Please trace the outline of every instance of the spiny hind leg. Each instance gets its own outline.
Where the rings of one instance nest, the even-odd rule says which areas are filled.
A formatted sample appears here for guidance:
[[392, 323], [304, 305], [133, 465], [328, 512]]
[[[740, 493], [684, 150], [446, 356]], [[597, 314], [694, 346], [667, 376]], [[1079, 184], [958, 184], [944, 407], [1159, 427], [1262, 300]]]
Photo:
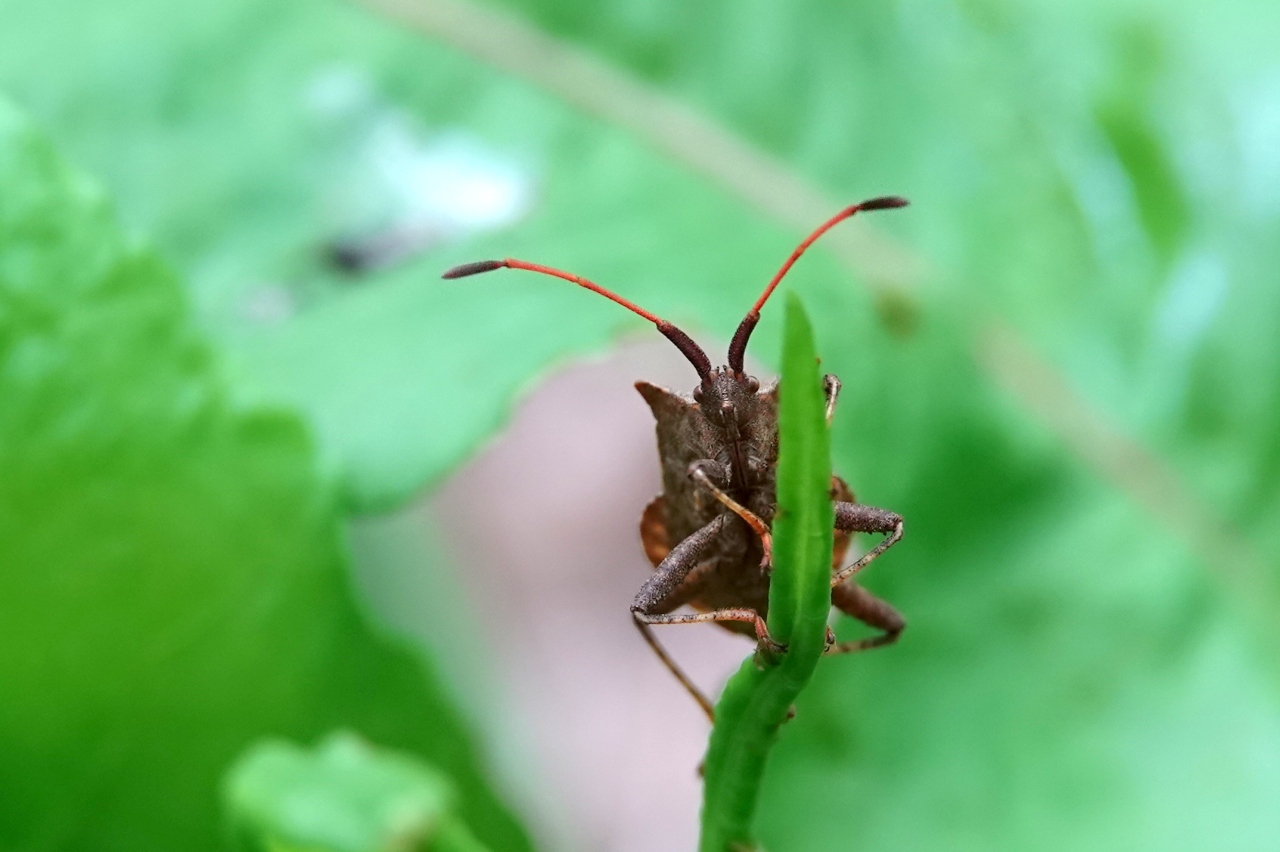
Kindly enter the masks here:
[[714, 722], [713, 706], [710, 701], [674, 661], [653, 635], [649, 627], [650, 623], [663, 623], [669, 611], [681, 605], [689, 593], [688, 582], [697, 583], [694, 573], [703, 555], [723, 529], [728, 516], [719, 516], [686, 538], [670, 551], [636, 595], [631, 608], [633, 620], [644, 639], [659, 659], [693, 698], [708, 717]]
[[836, 644], [833, 634], [829, 633], [826, 654], [830, 655], [863, 651], [892, 644], [896, 642], [906, 626], [906, 621], [892, 605], [852, 582], [832, 587], [832, 603], [837, 609], [869, 626], [882, 631], [879, 635]]
[[784, 649], [771, 639], [764, 619], [752, 608], [727, 608], [697, 613], [671, 613], [670, 610], [683, 603], [682, 585], [698, 565], [703, 555], [721, 532], [730, 516], [718, 515], [717, 517], [679, 543], [658, 566], [636, 596], [630, 609], [637, 621], [647, 624], [676, 624], [737, 621], [751, 624], [758, 640], [765, 649], [776, 652]]
[[903, 518], [891, 511], [849, 502], [835, 502], [835, 529], [852, 532], [883, 533], [886, 537], [856, 561], [834, 573], [831, 584], [833, 588], [855, 575], [900, 540], [903, 534]]

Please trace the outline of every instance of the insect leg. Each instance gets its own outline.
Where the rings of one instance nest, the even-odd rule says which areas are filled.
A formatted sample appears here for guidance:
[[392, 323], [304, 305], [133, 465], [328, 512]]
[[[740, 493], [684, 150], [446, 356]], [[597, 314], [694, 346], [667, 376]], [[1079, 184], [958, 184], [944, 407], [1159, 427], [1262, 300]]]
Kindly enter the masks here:
[[840, 380], [833, 374], [825, 374], [823, 378], [823, 387], [826, 400], [825, 418], [828, 426], [831, 425], [838, 397], [842, 386]]
[[699, 705], [711, 722], [715, 721], [713, 704], [673, 660], [653, 635], [649, 624], [641, 620], [637, 614], [633, 613], [633, 621], [642, 636], [655, 654]]
[[835, 527], [841, 530], [857, 532], [884, 533], [886, 537], [854, 563], [839, 570], [832, 576], [832, 587], [839, 585], [860, 571], [901, 539], [903, 532], [903, 519], [895, 513], [882, 509], [849, 502], [835, 502]]
[[726, 608], [706, 612], [657, 614], [636, 613], [636, 617], [650, 624], [681, 624], [732, 621], [746, 622], [753, 625], [759, 643], [770, 652], [779, 653], [785, 651], [785, 646], [774, 641], [770, 635], [764, 619], [755, 610], [748, 608]]
[[720, 515], [676, 545], [661, 562], [636, 595], [631, 608], [633, 612], [651, 614], [663, 612], [662, 606], [676, 591], [688, 575], [698, 564], [702, 556], [723, 528], [728, 516]]
[[681, 604], [680, 587], [698, 565], [702, 556], [724, 527], [727, 516], [722, 515], [681, 541], [662, 561], [636, 595], [631, 608], [633, 620], [645, 640], [658, 657], [690, 694], [713, 722], [714, 716], [712, 704], [675, 663], [657, 641], [648, 626], [653, 620], [661, 618], [663, 613]]
[[664, 611], [670, 608], [670, 599], [698, 564], [703, 554], [721, 531], [728, 515], [720, 515], [679, 543], [658, 566], [653, 574], [636, 595], [631, 610], [636, 620], [648, 624], [670, 624], [727, 621], [742, 621], [753, 625], [759, 642], [771, 651], [779, 652], [784, 649], [771, 638], [764, 620], [755, 610], [748, 608], [726, 608], [703, 613], [675, 614]]
[[883, 631], [879, 636], [830, 645], [825, 654], [838, 654], [862, 651], [891, 644], [897, 641], [906, 626], [905, 620], [892, 605], [852, 582], [832, 587], [832, 603], [837, 609], [869, 626]]
[[766, 569], [772, 569], [772, 540], [770, 528], [764, 520], [736, 501], [714, 483], [707, 472], [707, 467], [718, 468], [718, 463], [708, 460], [694, 462], [689, 469], [689, 475], [710, 491], [716, 499], [740, 517], [748, 524], [761, 540], [763, 552], [761, 566]]

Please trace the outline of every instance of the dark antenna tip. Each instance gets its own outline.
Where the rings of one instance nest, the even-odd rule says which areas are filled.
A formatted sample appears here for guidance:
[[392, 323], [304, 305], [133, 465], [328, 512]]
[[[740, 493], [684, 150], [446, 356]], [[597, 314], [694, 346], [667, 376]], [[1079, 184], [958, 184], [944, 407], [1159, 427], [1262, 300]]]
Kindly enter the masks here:
[[898, 208], [908, 206], [909, 202], [907, 199], [897, 196], [884, 196], [870, 199], [862, 202], [855, 206], [863, 211]]
[[441, 278], [448, 279], [457, 279], [506, 267], [505, 261], [495, 260], [486, 260], [458, 265], [444, 272]]
[[750, 310], [735, 333], [729, 348], [729, 367], [738, 373], [742, 373], [747, 343], [759, 319], [760, 311], [778, 284], [808, 247], [827, 231], [840, 222], [852, 217], [860, 212], [908, 206], [908, 200], [898, 196], [882, 196], [869, 199], [845, 208], [821, 225], [799, 244], [788, 259], [770, 281], [763, 293]]

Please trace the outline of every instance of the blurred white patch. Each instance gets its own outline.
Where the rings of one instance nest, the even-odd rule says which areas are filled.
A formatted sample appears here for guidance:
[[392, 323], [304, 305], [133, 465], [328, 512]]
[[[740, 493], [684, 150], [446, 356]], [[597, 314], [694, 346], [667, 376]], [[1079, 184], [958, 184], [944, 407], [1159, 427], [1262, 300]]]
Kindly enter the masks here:
[[1179, 418], [1189, 392], [1192, 361], [1223, 305], [1229, 288], [1228, 270], [1224, 260], [1216, 254], [1203, 250], [1186, 254], [1170, 275], [1164, 295], [1154, 307], [1151, 319], [1149, 344], [1144, 358], [1143, 379], [1135, 385], [1131, 402], [1149, 428], [1156, 429]]
[[406, 219], [433, 223], [460, 232], [485, 231], [509, 225], [521, 218], [531, 206], [532, 189], [530, 176], [511, 162], [503, 159], [477, 139], [455, 130], [430, 139], [415, 130], [408, 118], [396, 113], [387, 113], [372, 130], [365, 155]]
[[1280, 69], [1276, 69], [1266, 77], [1235, 93], [1231, 99], [1231, 106], [1235, 115], [1241, 161], [1240, 173], [1244, 177], [1241, 188], [1245, 204], [1251, 213], [1262, 216], [1280, 215]]
[[316, 74], [309, 83], [305, 96], [306, 103], [313, 113], [325, 118], [338, 119], [348, 116], [374, 104], [377, 100], [372, 80], [363, 69], [343, 65], [329, 67]]
[[532, 170], [475, 135], [456, 128], [435, 129], [380, 94], [371, 76], [359, 69], [339, 64], [319, 70], [308, 84], [303, 98], [318, 122], [317, 131], [330, 136], [334, 150], [323, 195], [323, 225], [340, 241], [335, 248], [338, 262], [352, 271], [384, 266], [436, 246], [512, 225], [527, 214], [535, 201]]
[[1175, 269], [1164, 296], [1156, 307], [1154, 328], [1156, 337], [1166, 350], [1189, 352], [1194, 349], [1207, 331], [1222, 305], [1227, 292], [1229, 279], [1225, 265], [1221, 258], [1209, 252], [1199, 252], [1188, 257]]
[[[1109, 277], [1118, 280], [1142, 280], [1153, 267], [1149, 242], [1141, 223], [1136, 198], [1130, 178], [1113, 150], [1097, 128], [1083, 132], [1083, 138], [1067, 139], [1065, 135], [1058, 138], [1053, 147], [1055, 156], [1085, 218], [1098, 261]], [[1079, 137], [1079, 131], [1071, 131]]]
[[293, 294], [285, 287], [275, 284], [269, 284], [253, 289], [245, 302], [244, 311], [247, 319], [253, 322], [263, 324], [275, 324], [290, 319], [297, 311], [297, 305]]

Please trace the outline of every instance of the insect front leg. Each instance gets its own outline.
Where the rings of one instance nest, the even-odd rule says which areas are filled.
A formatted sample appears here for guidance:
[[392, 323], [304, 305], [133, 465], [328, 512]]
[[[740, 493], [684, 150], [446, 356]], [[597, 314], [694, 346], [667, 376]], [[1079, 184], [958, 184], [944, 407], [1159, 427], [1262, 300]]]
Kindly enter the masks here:
[[892, 605], [856, 584], [846, 583], [832, 588], [832, 603], [837, 609], [869, 626], [883, 631], [877, 636], [836, 644], [832, 635], [825, 654], [838, 654], [862, 651], [891, 644], [897, 641], [906, 626], [905, 620]]
[[710, 491], [716, 499], [744, 520], [760, 538], [763, 552], [761, 566], [766, 570], [772, 570], [772, 540], [770, 528], [765, 521], [729, 496], [713, 479], [718, 479], [726, 484], [729, 478], [722, 464], [711, 460], [701, 460], [690, 464], [689, 475]]
[[894, 512], [860, 504], [845, 502], [835, 502], [835, 528], [843, 531], [875, 533], [884, 533], [886, 537], [855, 562], [837, 572], [833, 575], [831, 584], [833, 588], [839, 585], [860, 571], [900, 540], [903, 533], [903, 519]]
[[751, 624], [755, 631], [758, 642], [769, 653], [780, 654], [786, 650], [786, 646], [774, 641], [769, 633], [765, 620], [752, 608], [727, 608], [698, 613], [650, 614], [638, 613], [633, 609], [637, 619], [649, 624], [682, 624], [739, 621]]

